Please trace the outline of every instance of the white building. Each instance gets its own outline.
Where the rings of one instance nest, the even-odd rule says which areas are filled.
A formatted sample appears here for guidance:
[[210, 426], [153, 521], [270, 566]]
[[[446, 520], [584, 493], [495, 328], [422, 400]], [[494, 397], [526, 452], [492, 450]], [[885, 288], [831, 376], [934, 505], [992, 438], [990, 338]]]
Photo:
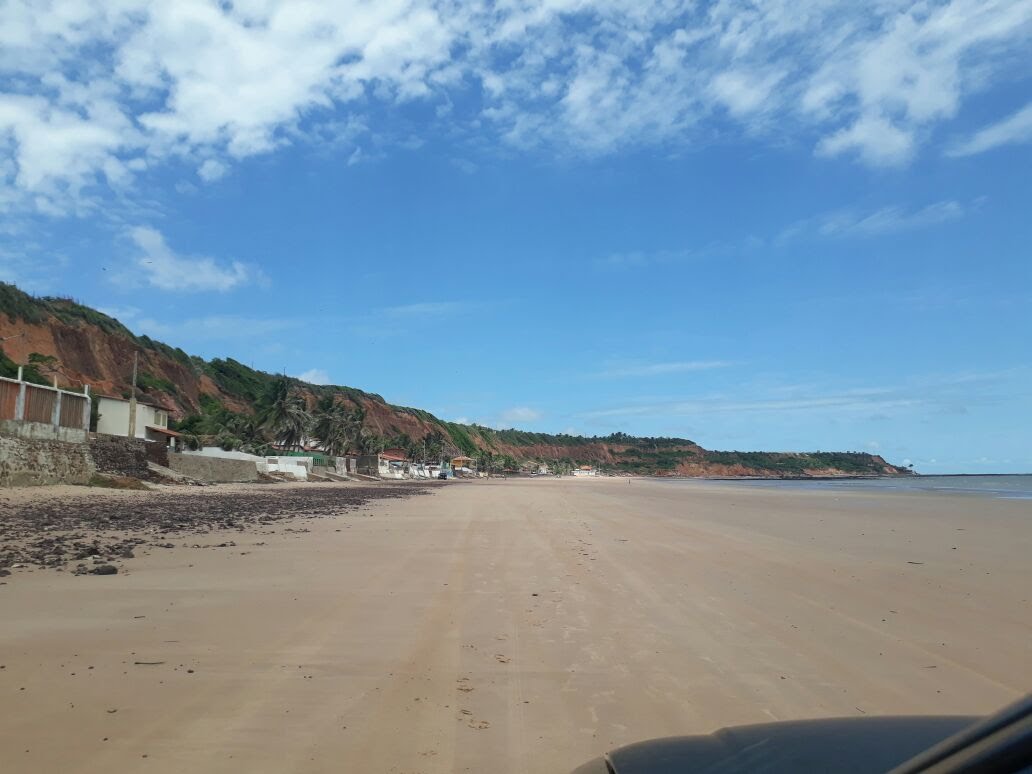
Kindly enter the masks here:
[[585, 477], [594, 477], [598, 475], [597, 470], [591, 466], [587, 465], [582, 465], [572, 471], [572, 476]]
[[[159, 442], [174, 448], [180, 434], [168, 429], [168, 413], [166, 409], [137, 401], [134, 437], [155, 442]], [[94, 396], [98, 412], [97, 433], [127, 437], [129, 433], [130, 400], [103, 396]]]

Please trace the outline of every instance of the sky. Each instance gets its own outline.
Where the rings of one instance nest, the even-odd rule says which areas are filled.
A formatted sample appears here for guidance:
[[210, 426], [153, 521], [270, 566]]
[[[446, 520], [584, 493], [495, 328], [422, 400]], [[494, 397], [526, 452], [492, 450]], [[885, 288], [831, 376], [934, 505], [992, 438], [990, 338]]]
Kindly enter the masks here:
[[9, 0], [0, 5], [0, 278], [35, 294], [69, 296], [110, 313], [133, 330], [207, 358], [228, 356], [260, 369], [376, 392], [392, 403], [424, 408], [444, 419], [551, 432], [680, 436], [717, 450], [867, 450], [925, 473], [1032, 471], [1032, 0], [714, 2], [562, 0], [316, 2], [280, 1]]

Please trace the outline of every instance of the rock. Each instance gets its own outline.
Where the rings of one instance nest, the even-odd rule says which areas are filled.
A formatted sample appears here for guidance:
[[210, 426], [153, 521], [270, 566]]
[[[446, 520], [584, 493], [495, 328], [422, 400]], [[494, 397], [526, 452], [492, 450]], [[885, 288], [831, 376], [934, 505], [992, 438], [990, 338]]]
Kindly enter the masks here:
[[106, 564], [100, 564], [89, 570], [89, 574], [102, 575], [112, 575], [117, 574], [118, 570], [114, 565]]

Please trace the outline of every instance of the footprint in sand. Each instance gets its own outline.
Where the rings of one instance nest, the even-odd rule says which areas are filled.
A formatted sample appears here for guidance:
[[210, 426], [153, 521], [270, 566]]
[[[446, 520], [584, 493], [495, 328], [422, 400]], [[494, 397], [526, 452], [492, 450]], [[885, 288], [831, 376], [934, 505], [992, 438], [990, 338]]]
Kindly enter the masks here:
[[508, 663], [512, 660], [510, 658], [504, 655], [500, 654], [496, 654], [494, 659], [500, 663]]
[[480, 721], [471, 720], [467, 725], [472, 729], [481, 730], [486, 729], [490, 727], [490, 722], [482, 720]]
[[456, 690], [467, 693], [474, 691], [474, 687], [469, 684], [469, 678], [464, 677], [459, 679], [455, 682], [459, 683]]

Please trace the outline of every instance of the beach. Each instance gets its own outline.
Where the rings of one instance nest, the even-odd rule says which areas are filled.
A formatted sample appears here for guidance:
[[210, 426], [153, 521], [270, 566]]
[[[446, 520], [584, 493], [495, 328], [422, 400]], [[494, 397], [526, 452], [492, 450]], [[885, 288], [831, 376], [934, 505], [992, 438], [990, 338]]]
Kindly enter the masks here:
[[[615, 746], [658, 736], [707, 733], [726, 726], [803, 718], [895, 714], [985, 714], [1032, 690], [1032, 502], [953, 494], [764, 489], [642, 480], [550, 478], [461, 482], [432, 488], [418, 496], [371, 500], [323, 517], [298, 515], [200, 535], [148, 532], [114, 575], [82, 575], [29, 566], [0, 579], [0, 758], [10, 772], [565, 772]], [[65, 488], [61, 497], [111, 504], [111, 513], [160, 495]], [[186, 511], [217, 491], [249, 497], [278, 489], [273, 485], [185, 490], [176, 506]], [[288, 491], [318, 493], [320, 508], [352, 485], [307, 484]], [[20, 490], [0, 501], [0, 511], [37, 499], [46, 495]]]

